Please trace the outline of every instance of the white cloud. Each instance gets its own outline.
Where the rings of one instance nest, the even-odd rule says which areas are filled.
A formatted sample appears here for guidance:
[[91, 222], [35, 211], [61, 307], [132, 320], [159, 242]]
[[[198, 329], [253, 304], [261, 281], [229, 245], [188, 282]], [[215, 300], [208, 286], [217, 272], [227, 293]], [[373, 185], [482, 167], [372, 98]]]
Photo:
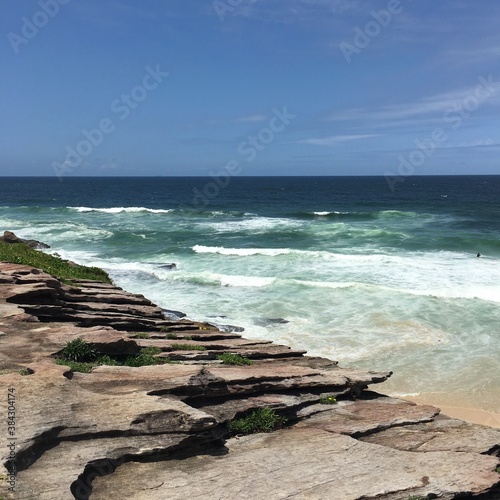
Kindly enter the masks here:
[[314, 138], [304, 139], [296, 142], [302, 144], [316, 145], [323, 146], [330, 146], [345, 142], [356, 140], [364, 139], [379, 136], [379, 134], [358, 134], [354, 135], [339, 135], [321, 138]]
[[256, 114], [252, 115], [241, 117], [235, 119], [234, 122], [241, 123], [245, 123], [260, 122], [265, 121], [269, 118], [265, 115], [259, 114]]
[[480, 147], [498, 145], [500, 144], [499, 142], [497, 142], [490, 138], [486, 139], [479, 139], [471, 141], [461, 143], [453, 146], [453, 145], [448, 147], [465, 148], [469, 148]]
[[[375, 121], [379, 122], [410, 119], [427, 119], [432, 118], [441, 119], [443, 113], [463, 103], [468, 99], [476, 96], [476, 91], [481, 84], [479, 80], [477, 85], [467, 88], [434, 95], [410, 102], [393, 105], [388, 105], [375, 108], [353, 108], [334, 112], [329, 116], [328, 121], [339, 122], [363, 120], [367, 126], [369, 124], [365, 122]], [[493, 90], [488, 97], [484, 98], [484, 101], [488, 100], [489, 104], [500, 104], [500, 82], [493, 81], [491, 85]]]

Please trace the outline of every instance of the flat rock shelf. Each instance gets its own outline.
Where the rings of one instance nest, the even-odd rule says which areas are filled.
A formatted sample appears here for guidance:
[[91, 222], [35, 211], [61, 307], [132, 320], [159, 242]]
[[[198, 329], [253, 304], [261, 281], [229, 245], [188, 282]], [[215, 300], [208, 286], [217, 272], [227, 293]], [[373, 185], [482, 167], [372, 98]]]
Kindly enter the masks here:
[[[172, 320], [146, 298], [105, 283], [82, 279], [67, 285], [40, 270], [24, 265], [0, 263], [0, 382], [3, 396], [11, 389], [15, 394], [15, 462], [2, 429], [0, 485], [2, 498], [53, 500], [78, 499], [281, 499], [386, 500], [478, 498], [500, 500], [500, 431], [444, 416], [437, 407], [418, 405], [374, 392], [370, 386], [384, 382], [392, 373], [341, 368], [334, 360], [306, 356], [304, 352], [265, 341], [249, 340], [234, 332], [225, 332], [212, 325], [183, 319]], [[147, 366], [96, 366], [84, 374], [54, 361], [69, 341], [79, 338], [90, 344], [96, 353], [119, 360], [138, 355], [144, 348], [157, 347], [155, 356], [167, 363]], [[271, 408], [286, 422], [273, 432], [244, 435], [230, 434], [227, 423], [262, 408]], [[244, 366], [227, 364], [220, 359], [222, 353], [238, 354], [252, 362]], [[7, 404], [2, 405], [2, 422], [7, 422]], [[15, 467], [15, 491], [8, 489]]]

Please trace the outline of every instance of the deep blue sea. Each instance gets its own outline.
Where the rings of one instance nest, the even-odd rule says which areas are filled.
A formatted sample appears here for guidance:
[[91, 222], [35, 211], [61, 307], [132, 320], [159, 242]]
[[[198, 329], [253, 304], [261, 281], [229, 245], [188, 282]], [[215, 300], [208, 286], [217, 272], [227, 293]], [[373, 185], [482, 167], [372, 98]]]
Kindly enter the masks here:
[[[164, 308], [182, 311], [194, 319], [244, 327], [246, 337], [269, 339], [340, 361], [341, 365], [394, 371], [393, 378], [382, 387], [385, 392], [408, 395], [421, 393], [456, 394], [473, 406], [500, 411], [500, 176], [414, 177], [407, 177], [392, 190], [384, 177], [278, 177], [215, 179], [205, 178], [62, 178], [0, 178], [0, 228], [52, 245], [49, 251], [81, 263], [106, 268], [117, 285], [145, 295]], [[174, 261], [176, 271], [161, 267]]]

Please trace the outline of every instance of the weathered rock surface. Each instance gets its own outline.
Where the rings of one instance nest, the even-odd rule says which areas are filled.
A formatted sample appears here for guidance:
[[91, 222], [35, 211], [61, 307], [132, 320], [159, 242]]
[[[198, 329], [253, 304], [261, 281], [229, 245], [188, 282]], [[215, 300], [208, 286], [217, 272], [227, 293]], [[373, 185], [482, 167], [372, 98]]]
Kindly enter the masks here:
[[[335, 361], [304, 356], [304, 352], [264, 341], [243, 339], [238, 333], [221, 331], [212, 325], [164, 317], [162, 310], [142, 296], [129, 293], [113, 285], [83, 280], [72, 286], [63, 284], [51, 276], [28, 266], [0, 263], [0, 385], [4, 395], [13, 388], [16, 408], [16, 492], [8, 492], [9, 451], [4, 433], [1, 439], [0, 497], [30, 500], [95, 499], [230, 499], [261, 498], [405, 500], [413, 496], [447, 499], [464, 498], [500, 499], [498, 464], [500, 431], [441, 416], [437, 408], [415, 404], [367, 391], [367, 387], [385, 380], [392, 374], [340, 368]], [[78, 338], [88, 341], [98, 353], [122, 360], [146, 347], [159, 347], [162, 357], [178, 362], [149, 366], [97, 366], [89, 373], [76, 373], [53, 361], [69, 340]], [[231, 438], [226, 423], [261, 407], [270, 407], [288, 420], [288, 427], [274, 433]], [[225, 352], [236, 353], [255, 360], [253, 365], [237, 366], [223, 364], [216, 356]], [[322, 394], [338, 398], [336, 405], [319, 404]], [[3, 404], [0, 417], [5, 423], [7, 406]]]
[[433, 494], [443, 499], [452, 500], [458, 492], [481, 493], [499, 478], [494, 469], [497, 462], [494, 457], [470, 453], [437, 452], [419, 453], [406, 452], [359, 441], [350, 437], [312, 428], [293, 428], [268, 434], [260, 434], [227, 440], [225, 448], [181, 460], [171, 460], [166, 468], [163, 463], [148, 464], [130, 463], [120, 466], [112, 476], [96, 478], [92, 499], [129, 498], [132, 480], [137, 492], [132, 498], [139, 500], [231, 499], [298, 499], [373, 500], [377, 499], [406, 500], [411, 496]]
[[[0, 300], [20, 305], [25, 313], [37, 317], [39, 321], [57, 322], [66, 321], [87, 327], [108, 325], [120, 330], [155, 330], [172, 324], [163, 314], [162, 309], [153, 304], [142, 295], [126, 292], [121, 288], [110, 284], [94, 282], [90, 280], [73, 280], [74, 286], [65, 285], [46, 273], [31, 267], [12, 264], [2, 264], [0, 271], [0, 283], [4, 284], [0, 290]], [[191, 321], [186, 324], [192, 325]]]

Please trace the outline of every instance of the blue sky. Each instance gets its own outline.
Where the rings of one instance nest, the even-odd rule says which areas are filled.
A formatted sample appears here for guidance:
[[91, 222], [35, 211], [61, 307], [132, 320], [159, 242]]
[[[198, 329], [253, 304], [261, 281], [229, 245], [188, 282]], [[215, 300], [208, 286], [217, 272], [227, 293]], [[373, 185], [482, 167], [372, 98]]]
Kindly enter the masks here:
[[198, 0], [3, 0], [0, 7], [0, 175], [208, 175], [227, 170], [239, 175], [361, 175], [500, 174], [500, 3], [487, 0]]

